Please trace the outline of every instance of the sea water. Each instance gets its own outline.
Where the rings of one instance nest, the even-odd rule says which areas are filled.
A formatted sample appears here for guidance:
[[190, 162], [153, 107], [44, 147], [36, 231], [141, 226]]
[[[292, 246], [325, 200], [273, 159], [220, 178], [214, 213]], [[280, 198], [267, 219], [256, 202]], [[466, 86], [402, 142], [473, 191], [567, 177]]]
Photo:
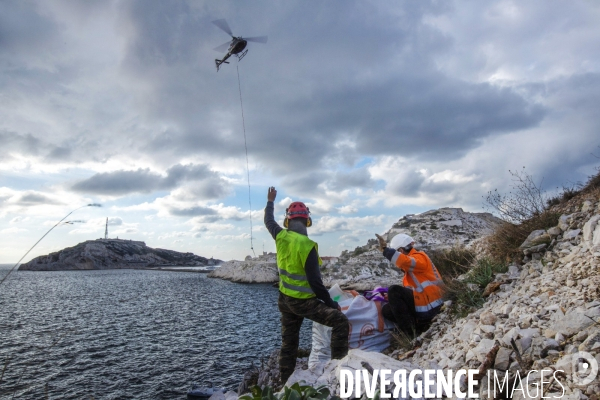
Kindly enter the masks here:
[[[235, 391], [244, 372], [280, 345], [280, 325], [277, 304], [278, 289], [269, 284], [238, 284], [208, 277], [203, 273], [136, 270], [97, 270], [93, 271], [60, 271], [48, 272], [14, 271], [0, 287], [0, 376], [0, 398], [101, 399], [183, 399], [193, 383], [205, 384], [209, 382]], [[305, 320], [301, 334], [301, 347], [310, 347], [311, 323]], [[0, 277], [9, 272], [4, 265]]]

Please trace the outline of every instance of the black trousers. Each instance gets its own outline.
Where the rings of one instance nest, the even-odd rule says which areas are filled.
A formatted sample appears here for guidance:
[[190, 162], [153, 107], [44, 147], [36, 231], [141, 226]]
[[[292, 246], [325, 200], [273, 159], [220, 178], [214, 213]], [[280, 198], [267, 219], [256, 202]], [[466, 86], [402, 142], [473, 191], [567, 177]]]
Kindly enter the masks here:
[[279, 360], [281, 382], [284, 384], [295, 369], [299, 342], [300, 329], [304, 318], [305, 318], [332, 328], [331, 341], [331, 353], [332, 359], [340, 359], [347, 355], [348, 351], [348, 345], [349, 325], [347, 317], [339, 310], [328, 307], [322, 302], [315, 298], [305, 299], [296, 299], [279, 292], [278, 305], [281, 315], [281, 323], [282, 343]]
[[391, 285], [388, 290], [388, 304], [385, 304], [382, 308], [382, 315], [387, 319], [395, 323], [399, 330], [412, 337], [416, 333], [417, 321], [413, 293], [411, 289], [397, 285]]
[[391, 285], [388, 290], [388, 301], [390, 302], [382, 307], [382, 315], [387, 319], [395, 323], [398, 328], [406, 334], [411, 337], [426, 331], [429, 327], [433, 318], [441, 311], [441, 304], [425, 313], [417, 314], [415, 309], [414, 298], [412, 289], [397, 285]]

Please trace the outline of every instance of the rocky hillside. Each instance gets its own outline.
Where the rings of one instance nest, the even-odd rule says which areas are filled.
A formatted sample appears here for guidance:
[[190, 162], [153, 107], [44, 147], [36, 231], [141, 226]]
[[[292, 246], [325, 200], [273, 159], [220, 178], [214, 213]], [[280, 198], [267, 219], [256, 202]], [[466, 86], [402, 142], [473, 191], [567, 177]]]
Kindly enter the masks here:
[[[389, 240], [397, 233], [408, 233], [418, 241], [416, 247], [426, 250], [449, 247], [458, 244], [470, 245], [491, 232], [499, 220], [488, 213], [468, 213], [459, 208], [443, 208], [416, 215], [407, 215], [394, 224], [384, 235]], [[363, 246], [359, 246], [353, 251], [345, 251], [338, 257], [325, 257], [321, 272], [326, 287], [339, 283], [341, 287], [359, 290], [367, 290], [379, 286], [389, 286], [391, 282], [398, 282], [402, 277], [401, 273], [390, 265], [376, 248], [376, 239], [371, 239]], [[251, 283], [264, 282], [278, 282], [276, 254], [265, 254], [255, 258], [248, 257], [243, 261], [231, 261], [223, 264], [208, 276], [239, 282]]]
[[[410, 214], [403, 217], [382, 235], [389, 242], [396, 234], [404, 233], [413, 237], [416, 242], [415, 247], [425, 251], [429, 250], [446, 248], [458, 245], [470, 246], [491, 233], [500, 220], [489, 213], [473, 213], [465, 212], [460, 208], [442, 208], [415, 215]], [[329, 286], [338, 283], [343, 288], [350, 288], [358, 290], [364, 290], [371, 289], [377, 286], [388, 286], [393, 282], [398, 282], [402, 277], [402, 273], [385, 259], [377, 249], [377, 242], [374, 237], [368, 241], [366, 245], [358, 247], [353, 251], [343, 251], [336, 263], [325, 265], [322, 272], [324, 283]]]
[[[421, 365], [436, 365], [443, 369], [478, 368], [489, 355], [493, 356], [491, 367], [498, 371], [499, 376], [508, 375], [513, 380], [517, 370], [553, 369], [564, 371], [565, 399], [598, 399], [600, 384], [598, 377], [583, 385], [585, 374], [576, 374], [579, 363], [591, 365], [594, 360], [579, 360], [580, 352], [587, 352], [596, 362], [600, 362], [600, 203], [598, 198], [585, 201], [573, 213], [561, 215], [558, 226], [544, 231], [534, 231], [522, 246], [525, 264], [521, 266], [511, 265], [507, 273], [498, 275], [490, 287], [497, 286], [498, 290], [490, 295], [483, 308], [465, 318], [454, 321], [446, 314], [442, 314], [426, 333], [420, 337], [421, 345], [412, 358], [412, 362]], [[532, 394], [540, 373], [532, 375], [529, 384]], [[563, 389], [555, 383], [553, 395], [558, 397]], [[496, 354], [490, 352], [498, 344]], [[510, 343], [514, 340], [517, 350]]]
[[87, 241], [51, 254], [37, 257], [27, 263], [20, 266], [18, 270], [34, 270], [38, 271], [59, 270], [86, 270], [132, 268], [166, 266], [207, 266], [220, 264], [222, 260], [210, 259], [189, 253], [182, 253], [170, 250], [149, 248], [144, 242], [119, 239], [100, 239]]
[[[448, 308], [438, 315], [429, 329], [412, 342], [413, 347], [397, 351], [388, 356], [382, 354], [353, 351], [343, 360], [333, 360], [316, 368], [296, 371], [287, 384], [302, 379], [309, 384], [326, 384], [334, 393], [339, 391], [338, 373], [339, 368], [362, 369], [362, 362], [368, 362], [373, 368], [434, 369], [456, 372], [461, 369], [478, 369], [484, 378], [479, 381], [479, 398], [492, 399], [540, 399], [542, 395], [540, 388], [543, 377], [543, 397], [567, 400], [598, 400], [600, 393], [598, 366], [600, 362], [600, 196], [597, 191], [594, 197], [575, 201], [576, 207], [561, 216], [558, 225], [547, 230], [533, 232], [521, 247], [523, 252], [523, 264], [509, 266], [508, 272], [498, 274], [488, 288], [491, 293], [482, 308], [460, 319], [448, 314]], [[501, 383], [507, 375], [505, 387], [517, 388], [511, 396], [501, 395], [498, 387], [494, 398], [488, 394], [486, 373], [495, 374]], [[540, 370], [547, 371], [542, 378]]]
[[501, 221], [490, 213], [475, 213], [465, 212], [460, 208], [441, 208], [416, 215], [412, 214], [407, 215], [394, 224], [390, 230], [383, 235], [388, 241], [398, 233], [404, 233], [413, 237], [416, 241], [415, 247], [424, 250], [447, 248], [456, 245], [470, 245], [477, 240], [489, 234]]

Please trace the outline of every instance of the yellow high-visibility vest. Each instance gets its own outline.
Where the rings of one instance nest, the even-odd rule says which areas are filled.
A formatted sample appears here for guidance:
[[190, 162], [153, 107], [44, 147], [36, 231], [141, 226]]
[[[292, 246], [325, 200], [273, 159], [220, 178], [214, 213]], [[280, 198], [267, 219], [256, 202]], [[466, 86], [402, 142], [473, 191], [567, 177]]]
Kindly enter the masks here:
[[[306, 236], [295, 232], [284, 229], [276, 237], [277, 260], [279, 275], [279, 290], [283, 293], [291, 297], [302, 299], [312, 298], [316, 296], [309, 284], [304, 267], [307, 258], [313, 247], [318, 251], [318, 247], [317, 243], [311, 240]], [[320, 257], [318, 260], [320, 266], [323, 263]]]

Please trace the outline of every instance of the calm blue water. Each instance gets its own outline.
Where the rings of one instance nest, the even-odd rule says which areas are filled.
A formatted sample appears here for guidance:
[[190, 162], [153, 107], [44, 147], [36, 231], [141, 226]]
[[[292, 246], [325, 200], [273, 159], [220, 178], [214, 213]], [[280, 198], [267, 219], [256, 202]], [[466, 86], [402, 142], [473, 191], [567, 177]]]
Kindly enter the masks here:
[[[191, 384], [209, 382], [235, 390], [244, 372], [255, 362], [280, 345], [279, 314], [276, 303], [278, 290], [270, 285], [243, 285], [210, 278], [200, 273], [130, 270], [110, 270], [106, 271], [68, 271], [46, 272], [15, 271], [0, 287], [0, 375], [5, 371], [0, 383], [0, 398], [30, 399], [34, 398], [67, 399], [122, 399], [183, 399]], [[305, 321], [301, 335], [301, 346], [310, 346], [310, 321]], [[7, 270], [0, 270], [3, 277]]]

